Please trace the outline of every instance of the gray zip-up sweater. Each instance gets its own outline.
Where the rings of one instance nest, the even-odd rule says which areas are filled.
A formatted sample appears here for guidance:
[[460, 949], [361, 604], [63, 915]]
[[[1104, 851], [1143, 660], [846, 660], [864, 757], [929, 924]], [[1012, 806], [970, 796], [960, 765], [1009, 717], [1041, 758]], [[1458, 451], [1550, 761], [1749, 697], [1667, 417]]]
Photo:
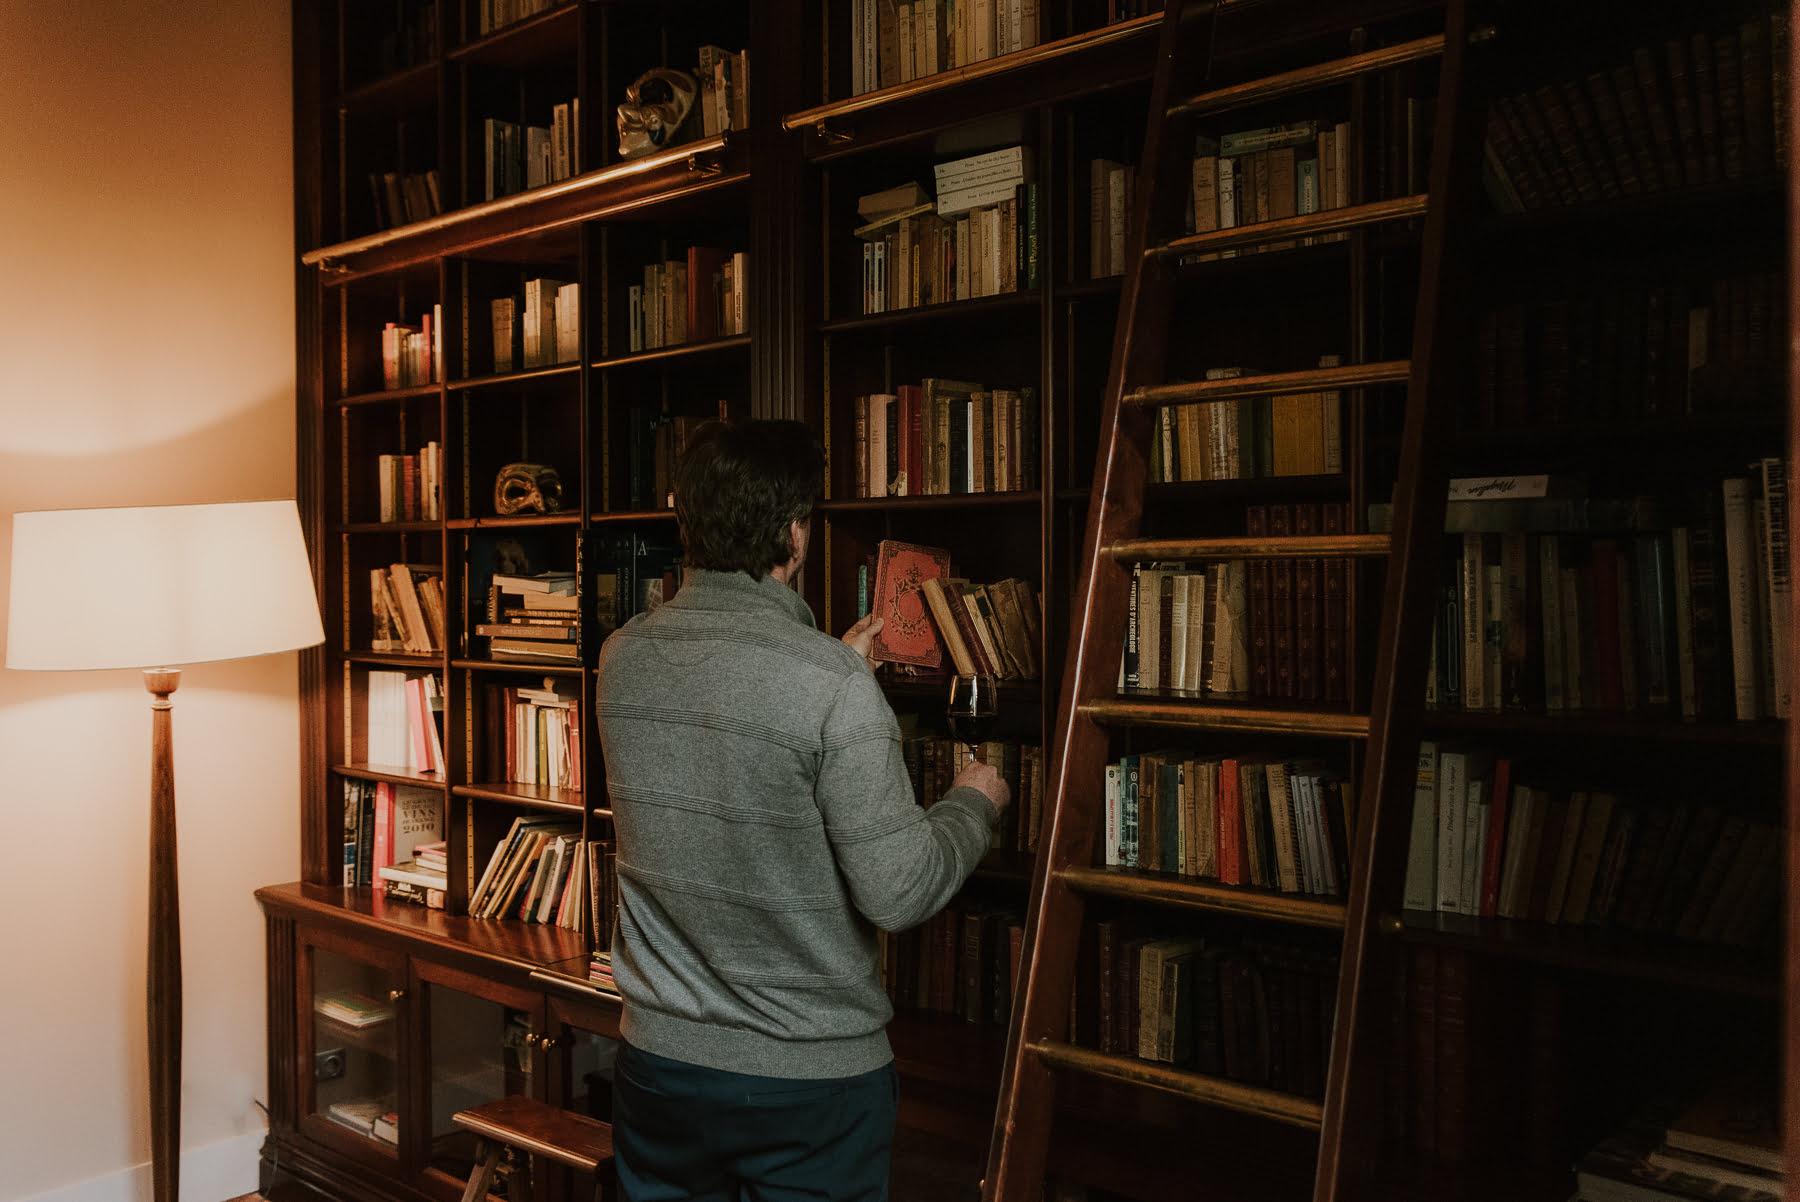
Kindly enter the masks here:
[[674, 599], [609, 636], [599, 657], [598, 718], [618, 844], [620, 904], [613, 951], [614, 975], [625, 1001], [622, 1031], [632, 1045], [674, 1059], [739, 1073], [813, 1079], [863, 1074], [892, 1060], [884, 1029], [893, 1012], [879, 982], [876, 928], [895, 932], [917, 925], [941, 908], [965, 882], [988, 846], [995, 808], [978, 789], [954, 788], [927, 812], [916, 803], [902, 760], [897, 720], [859, 653], [817, 629], [809, 609], [793, 590], [769, 578], [754, 582], [747, 574], [692, 571]]

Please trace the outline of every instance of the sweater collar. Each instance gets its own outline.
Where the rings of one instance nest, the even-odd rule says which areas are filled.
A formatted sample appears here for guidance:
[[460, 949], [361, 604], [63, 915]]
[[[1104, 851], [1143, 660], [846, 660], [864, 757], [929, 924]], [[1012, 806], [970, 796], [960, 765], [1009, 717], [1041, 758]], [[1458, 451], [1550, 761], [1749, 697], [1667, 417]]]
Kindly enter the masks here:
[[768, 576], [753, 581], [745, 572], [689, 568], [686, 572], [682, 585], [668, 605], [686, 609], [737, 612], [774, 612], [815, 629], [816, 621], [810, 608], [794, 589]]

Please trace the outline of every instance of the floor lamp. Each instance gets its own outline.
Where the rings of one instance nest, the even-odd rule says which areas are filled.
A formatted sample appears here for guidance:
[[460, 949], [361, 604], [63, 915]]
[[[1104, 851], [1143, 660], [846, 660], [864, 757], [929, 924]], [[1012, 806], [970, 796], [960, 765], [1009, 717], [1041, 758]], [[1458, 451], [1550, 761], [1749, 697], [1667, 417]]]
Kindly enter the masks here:
[[170, 697], [179, 685], [181, 665], [274, 653], [317, 644], [324, 636], [301, 527], [293, 501], [23, 512], [13, 515], [6, 667], [27, 670], [143, 669], [152, 709], [148, 1001], [152, 1178], [154, 1202], [178, 1202], [181, 1026], [181, 967]]

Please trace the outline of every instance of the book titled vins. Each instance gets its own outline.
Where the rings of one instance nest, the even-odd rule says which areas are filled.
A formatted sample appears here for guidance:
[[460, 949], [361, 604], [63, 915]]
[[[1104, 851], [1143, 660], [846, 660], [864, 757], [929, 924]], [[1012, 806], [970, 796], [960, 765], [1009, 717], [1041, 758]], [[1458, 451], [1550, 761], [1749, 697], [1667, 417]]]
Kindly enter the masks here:
[[941, 581], [950, 575], [950, 557], [946, 550], [884, 539], [879, 545], [873, 609], [884, 623], [873, 642], [873, 657], [877, 662], [905, 664], [934, 669], [943, 664], [943, 649], [937, 637], [924, 590], [926, 581]]

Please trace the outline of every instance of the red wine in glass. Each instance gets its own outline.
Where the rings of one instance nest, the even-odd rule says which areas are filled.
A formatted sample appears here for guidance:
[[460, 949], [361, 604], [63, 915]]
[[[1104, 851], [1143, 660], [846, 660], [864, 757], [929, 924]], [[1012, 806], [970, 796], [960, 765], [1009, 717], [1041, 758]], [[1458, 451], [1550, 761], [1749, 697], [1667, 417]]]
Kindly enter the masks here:
[[979, 745], [991, 737], [997, 721], [997, 693], [994, 678], [986, 675], [958, 676], [951, 679], [946, 716], [952, 738], [970, 747], [971, 754], [975, 753]]

